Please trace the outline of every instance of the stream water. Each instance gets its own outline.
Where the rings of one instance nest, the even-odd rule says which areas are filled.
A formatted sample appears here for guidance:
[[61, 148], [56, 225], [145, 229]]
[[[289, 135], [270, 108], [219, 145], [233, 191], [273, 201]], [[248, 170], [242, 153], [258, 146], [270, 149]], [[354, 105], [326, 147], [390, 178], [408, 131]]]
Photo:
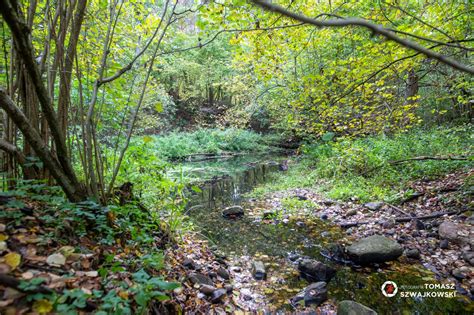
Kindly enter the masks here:
[[[249, 267], [248, 261], [259, 260], [265, 263], [268, 275], [265, 281], [244, 281], [243, 287], [259, 292], [261, 298], [256, 298], [250, 308], [285, 311], [293, 309], [287, 301], [309, 284], [304, 280], [300, 279], [294, 262], [290, 258], [297, 256], [316, 259], [337, 268], [337, 275], [328, 283], [328, 296], [335, 301], [353, 300], [368, 306], [382, 314], [460, 314], [473, 312], [465, 295], [455, 298], [403, 298], [398, 295], [391, 298], [383, 296], [380, 288], [385, 281], [390, 280], [400, 284], [413, 286], [439, 282], [432, 273], [421, 266], [399, 262], [390, 263], [378, 269], [374, 267], [358, 268], [328, 260], [321, 252], [346, 236], [343, 230], [329, 223], [313, 217], [288, 217], [285, 221], [281, 216], [275, 219], [262, 221], [261, 217], [264, 210], [270, 210], [269, 205], [257, 200], [246, 198], [244, 194], [260, 184], [272, 179], [279, 170], [278, 161], [284, 159], [279, 157], [259, 156], [241, 156], [230, 159], [184, 163], [186, 175], [202, 179], [199, 185], [202, 191], [191, 198], [187, 211], [197, 230], [206, 238], [235, 265], [241, 265], [244, 269]], [[238, 219], [231, 220], [223, 218], [221, 210], [230, 205], [241, 205], [245, 210], [245, 215]]]

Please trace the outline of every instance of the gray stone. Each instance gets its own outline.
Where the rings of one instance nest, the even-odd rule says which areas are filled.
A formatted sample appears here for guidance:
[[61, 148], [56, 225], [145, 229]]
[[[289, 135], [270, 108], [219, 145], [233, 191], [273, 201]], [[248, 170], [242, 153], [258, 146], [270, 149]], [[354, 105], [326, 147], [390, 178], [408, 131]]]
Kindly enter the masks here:
[[377, 312], [366, 306], [361, 304], [354, 301], [346, 300], [342, 301], [337, 304], [337, 315], [377, 315]]
[[309, 259], [305, 259], [299, 262], [298, 269], [300, 272], [302, 278], [306, 279], [311, 282], [316, 282], [321, 281], [328, 282], [336, 275], [336, 270], [331, 267], [324, 264], [316, 260]]
[[194, 261], [191, 259], [188, 258], [184, 259], [184, 260], [182, 264], [185, 268], [191, 269], [195, 269], [196, 266]]
[[462, 254], [462, 258], [472, 266], [474, 266], [474, 251], [464, 251]]
[[405, 252], [406, 257], [408, 258], [415, 259], [419, 259], [421, 258], [420, 253], [418, 249], [407, 249]]
[[352, 209], [346, 212], [346, 216], [352, 216], [357, 214], [357, 210], [356, 209]]
[[211, 300], [212, 303], [217, 303], [221, 302], [224, 297], [225, 297], [227, 293], [226, 289], [217, 289], [212, 293]]
[[205, 284], [202, 284], [199, 289], [201, 293], [202, 293], [209, 296], [210, 295], [216, 290], [218, 290], [213, 286]]
[[253, 277], [257, 280], [265, 280], [266, 278], [266, 271], [264, 263], [260, 261], [254, 261], [252, 265], [252, 273]]
[[218, 275], [224, 279], [227, 280], [230, 278], [229, 272], [224, 268], [223, 267], [219, 267], [219, 269], [217, 271], [217, 275]]
[[189, 275], [188, 278], [193, 284], [206, 285], [213, 286], [213, 282], [210, 277], [207, 276], [201, 273], [193, 273]]
[[318, 306], [327, 300], [327, 284], [324, 282], [317, 282], [311, 284], [291, 299], [291, 305], [295, 305], [303, 301], [305, 306], [314, 305]]
[[363, 205], [368, 209], [373, 211], [377, 211], [381, 209], [382, 208], [384, 204], [383, 202], [378, 202], [379, 201], [375, 202], [370, 202]]
[[466, 224], [458, 223], [447, 221], [442, 222], [438, 228], [438, 232], [440, 239], [446, 239], [451, 242], [461, 245], [465, 245], [467, 244], [474, 245], [474, 229]]
[[227, 218], [238, 217], [243, 216], [244, 214], [244, 209], [240, 206], [231, 206], [226, 208], [222, 211], [222, 215]]
[[356, 262], [362, 264], [375, 263], [379, 263], [394, 260], [401, 256], [403, 252], [402, 247], [395, 241], [389, 238], [379, 235], [373, 235], [360, 240], [348, 247], [347, 251], [350, 257]]
[[439, 245], [441, 249], [448, 249], [449, 245], [449, 241], [445, 239], [440, 241], [440, 245]]
[[454, 277], [459, 280], [465, 279], [469, 276], [471, 272], [469, 267], [463, 266], [464, 267], [457, 268], [453, 270], [451, 272]]

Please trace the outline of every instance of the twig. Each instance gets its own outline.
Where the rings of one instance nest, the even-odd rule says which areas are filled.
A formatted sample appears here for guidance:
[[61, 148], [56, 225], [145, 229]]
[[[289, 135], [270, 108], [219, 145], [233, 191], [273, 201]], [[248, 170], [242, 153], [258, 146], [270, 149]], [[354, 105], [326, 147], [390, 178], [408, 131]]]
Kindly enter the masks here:
[[400, 208], [388, 203], [386, 203], [389, 207], [405, 215], [405, 216], [409, 216], [409, 214], [404, 211]]

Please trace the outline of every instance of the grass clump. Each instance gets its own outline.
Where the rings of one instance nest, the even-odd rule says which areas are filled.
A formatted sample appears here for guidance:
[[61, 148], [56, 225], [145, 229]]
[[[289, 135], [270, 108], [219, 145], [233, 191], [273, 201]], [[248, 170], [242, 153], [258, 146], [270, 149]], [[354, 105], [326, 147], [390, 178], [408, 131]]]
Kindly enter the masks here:
[[[474, 165], [472, 160], [474, 137], [472, 124], [448, 128], [440, 127], [429, 129], [420, 129], [394, 135], [390, 137], [381, 135], [355, 139], [340, 139], [333, 142], [307, 144], [302, 147], [302, 154], [300, 162], [290, 168], [288, 173], [269, 184], [256, 189], [253, 194], [260, 195], [270, 191], [300, 187], [313, 187], [332, 198], [343, 200], [355, 197], [362, 201], [377, 199], [395, 202], [398, 197], [397, 192], [410, 181], [422, 178], [434, 178], [446, 173], [462, 168], [468, 168]], [[389, 162], [412, 158], [419, 156], [457, 156], [472, 157], [464, 161], [455, 161], [451, 160], [441, 161], [437, 160], [411, 161], [395, 165]]]

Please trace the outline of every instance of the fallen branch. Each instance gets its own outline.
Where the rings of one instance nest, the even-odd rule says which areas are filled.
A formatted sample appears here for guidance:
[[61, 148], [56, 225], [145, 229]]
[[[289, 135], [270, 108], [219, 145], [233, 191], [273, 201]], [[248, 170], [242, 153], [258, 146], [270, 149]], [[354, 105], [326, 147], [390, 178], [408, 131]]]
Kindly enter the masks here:
[[409, 216], [409, 214], [404, 211], [400, 208], [388, 203], [386, 203], [389, 207], [401, 213], [406, 216]]
[[[468, 209], [465, 209], [461, 210], [457, 210], [442, 212], [438, 212], [433, 214], [421, 216], [407, 217], [396, 218], [394, 221], [398, 223], [409, 222], [413, 220], [426, 220], [441, 217], [446, 215], [451, 216], [449, 215], [459, 214], [470, 210]], [[342, 228], [347, 228], [373, 223], [373, 221], [362, 221], [358, 222], [352, 222], [342, 223], [338, 225]], [[380, 222], [374, 222], [380, 224], [382, 223]]]
[[[399, 165], [407, 162], [418, 161], [434, 160], [439, 161], [462, 161], [473, 160], [474, 156], [470, 155], [472, 156], [421, 156], [410, 158], [400, 160], [388, 161], [387, 163], [390, 165]], [[386, 165], [385, 163], [380, 165], [379, 165], [372, 168], [362, 173], [361, 175], [365, 175]]]
[[468, 160], [473, 157], [472, 156], [468, 157], [460, 156], [417, 156], [419, 157], [415, 157], [401, 160], [391, 161], [387, 162], [392, 165], [396, 165], [401, 164], [407, 162], [414, 161], [435, 160], [455, 160], [459, 161], [459, 160], [463, 161]]

